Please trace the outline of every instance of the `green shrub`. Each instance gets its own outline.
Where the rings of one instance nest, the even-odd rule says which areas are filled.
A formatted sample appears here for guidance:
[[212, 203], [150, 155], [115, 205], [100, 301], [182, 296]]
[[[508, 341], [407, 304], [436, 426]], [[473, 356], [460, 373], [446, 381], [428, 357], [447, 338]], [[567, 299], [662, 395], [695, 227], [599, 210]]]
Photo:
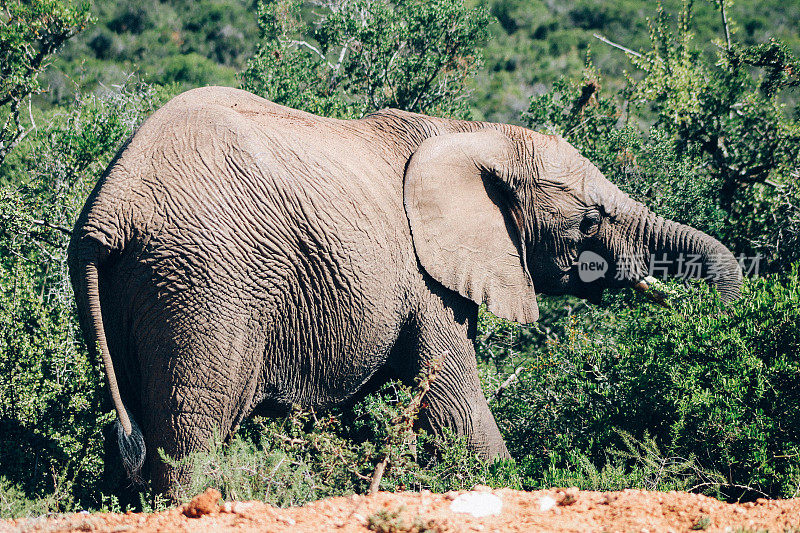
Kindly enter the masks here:
[[681, 476], [687, 488], [695, 485], [727, 497], [790, 497], [796, 495], [800, 464], [800, 425], [793, 414], [800, 408], [800, 360], [796, 357], [800, 349], [800, 282], [798, 265], [783, 275], [745, 280], [741, 302], [723, 310], [704, 285], [677, 293], [671, 309], [656, 309], [633, 301], [635, 296], [625, 295], [610, 304], [610, 310], [586, 309], [586, 313], [601, 319], [585, 330], [574, 329], [575, 318], [566, 319], [568, 335], [529, 355], [529, 362], [517, 385], [505, 393], [494, 408], [513, 455], [521, 462], [527, 486], [537, 486], [551, 468], [576, 470], [575, 451], [585, 455], [593, 465], [618, 464], [621, 457], [629, 467], [645, 464], [618, 453], [613, 461], [609, 456], [615, 450], [630, 450], [633, 440], [623, 441], [620, 431], [644, 443], [652, 442], [650, 457], [659, 456], [653, 450], [661, 449], [666, 459], [691, 462], [694, 466]]
[[26, 492], [3, 476], [0, 476], [0, 519], [6, 519], [37, 516], [59, 507], [57, 501], [58, 497], [54, 494], [45, 496], [43, 498], [31, 499], [27, 496]]
[[85, 97], [74, 108], [52, 115], [51, 122], [26, 139], [12, 165], [8, 160], [3, 169], [9, 185], [4, 185], [0, 202], [0, 387], [0, 473], [32, 499], [49, 494], [46, 505], [52, 510], [65, 510], [96, 497], [102, 465], [102, 427], [113, 419], [102, 383], [102, 370], [98, 361], [89, 360], [77, 323], [66, 265], [66, 246], [70, 227], [97, 176], [108, 163], [122, 140], [134, 130], [144, 114], [152, 110], [158, 98], [153, 90], [141, 86], [98, 97]]
[[[396, 420], [412, 399], [412, 389], [392, 381], [345, 412], [337, 410], [323, 414], [299, 410], [288, 417], [280, 419], [257, 418], [248, 422], [227, 446], [216, 438], [208, 450], [193, 453], [179, 464], [187, 466], [192, 478], [181, 490], [183, 498], [188, 498], [210, 486], [217, 488], [226, 499], [259, 499], [278, 506], [301, 505], [320, 498], [366, 492], [377, 464], [388, 450], [380, 444], [391, 441], [389, 462], [380, 485], [380, 490], [430, 490], [438, 492], [468, 489], [477, 485], [522, 487], [513, 462], [490, 463], [482, 460], [469, 450], [465, 440], [448, 433], [438, 440], [422, 432], [409, 435]], [[393, 441], [391, 434], [410, 438]]]
[[459, 0], [348, 0], [315, 9], [312, 17], [304, 17], [300, 0], [264, 0], [259, 3], [259, 23], [262, 38], [258, 50], [242, 74], [243, 88], [282, 104], [320, 114], [344, 118], [359, 117], [386, 107], [451, 116], [465, 114], [466, 82], [481, 64], [480, 45], [485, 38], [488, 14], [483, 7], [469, 9]]

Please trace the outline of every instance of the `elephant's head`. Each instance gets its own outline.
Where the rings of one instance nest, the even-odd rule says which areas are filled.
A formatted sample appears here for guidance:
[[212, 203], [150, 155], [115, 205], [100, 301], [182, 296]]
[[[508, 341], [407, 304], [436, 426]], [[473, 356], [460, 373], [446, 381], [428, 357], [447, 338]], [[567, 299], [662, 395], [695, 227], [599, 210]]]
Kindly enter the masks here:
[[[404, 199], [417, 255], [426, 272], [444, 285], [477, 303], [486, 303], [490, 311], [499, 316], [525, 323], [539, 318], [535, 294], [570, 294], [597, 302], [605, 288], [637, 285], [650, 273], [651, 261], [657, 261], [665, 273], [677, 274], [679, 269], [691, 266], [687, 273], [713, 283], [726, 303], [738, 298], [742, 278], [740, 266], [731, 252], [717, 240], [693, 228], [659, 217], [626, 195], [604, 177], [597, 168], [562, 138], [538, 134], [522, 128], [497, 126], [470, 132], [446, 134], [426, 139], [411, 157], [406, 170]], [[580, 270], [586, 256], [608, 266], [602, 277], [588, 276]]]

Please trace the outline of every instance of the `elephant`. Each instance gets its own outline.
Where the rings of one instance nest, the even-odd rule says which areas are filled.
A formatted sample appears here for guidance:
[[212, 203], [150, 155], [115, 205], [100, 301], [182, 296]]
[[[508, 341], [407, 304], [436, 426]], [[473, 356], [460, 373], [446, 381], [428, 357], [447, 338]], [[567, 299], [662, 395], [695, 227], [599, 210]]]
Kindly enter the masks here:
[[[743, 276], [736, 258], [718, 240], [689, 226], [660, 217], [626, 195], [564, 139], [511, 125], [437, 118], [388, 108], [354, 120], [331, 119], [285, 107], [236, 88], [206, 87], [179, 94], [150, 116], [121, 148], [95, 186], [77, 220], [68, 250], [69, 269], [84, 337], [104, 364], [108, 390], [117, 414], [117, 436], [122, 460], [131, 479], [144, 472], [158, 492], [170, 491], [185, 475], [152, 452], [160, 448], [177, 459], [205, 446], [215, 431], [227, 436], [252, 412], [279, 415], [296, 406], [321, 410], [348, 402], [377, 380], [399, 379], [409, 383], [434, 359], [442, 364], [428, 391], [419, 424], [436, 434], [449, 427], [485, 459], [510, 456], [480, 385], [473, 341], [480, 304], [498, 317], [527, 324], [538, 320], [537, 295], [573, 295], [596, 303], [605, 289], [639, 286], [648, 274], [647, 258], [658, 254], [674, 262], [683, 254], [696, 254], [703, 265], [698, 275], [713, 284], [725, 303], [738, 299]], [[581, 281], [578, 257], [588, 251], [608, 263], [607, 275], [589, 282]]]

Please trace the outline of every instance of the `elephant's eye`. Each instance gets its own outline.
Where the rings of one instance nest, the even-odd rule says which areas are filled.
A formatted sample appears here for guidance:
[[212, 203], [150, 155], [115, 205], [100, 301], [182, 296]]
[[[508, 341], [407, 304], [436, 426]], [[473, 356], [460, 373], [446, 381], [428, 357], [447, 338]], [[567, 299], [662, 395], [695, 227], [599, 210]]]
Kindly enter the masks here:
[[594, 235], [598, 232], [601, 220], [600, 214], [595, 211], [591, 211], [585, 214], [580, 226], [580, 230], [585, 236], [590, 237]]

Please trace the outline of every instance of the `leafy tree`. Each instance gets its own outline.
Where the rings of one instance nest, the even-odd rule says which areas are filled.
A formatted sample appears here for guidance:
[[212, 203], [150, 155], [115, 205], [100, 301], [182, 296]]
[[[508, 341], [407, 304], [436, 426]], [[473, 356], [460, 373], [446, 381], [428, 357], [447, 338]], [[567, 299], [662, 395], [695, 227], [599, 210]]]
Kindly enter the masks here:
[[800, 214], [797, 160], [800, 156], [800, 124], [795, 106], [786, 104], [786, 91], [800, 85], [800, 63], [780, 41], [746, 47], [735, 41], [726, 18], [723, 30], [726, 39], [720, 42], [715, 58], [708, 58], [693, 42], [691, 2], [680, 15], [677, 32], [671, 31], [668, 17], [660, 7], [651, 26], [652, 49], [641, 53], [628, 51], [631, 60], [642, 72], [640, 79], [629, 77], [627, 86], [615, 97], [603, 93], [601, 76], [591, 67], [580, 81], [561, 81], [551, 92], [533, 99], [526, 119], [532, 127], [560, 133], [583, 150], [608, 176], [662, 214], [696, 226], [716, 236], [740, 254], [765, 256], [773, 269], [783, 268], [800, 258]]
[[242, 75], [242, 87], [285, 105], [330, 116], [357, 117], [385, 107], [453, 116], [465, 116], [465, 83], [481, 64], [480, 45], [485, 38], [489, 17], [484, 8], [467, 9], [460, 0], [436, 0], [428, 2], [417, 0], [353, 0], [331, 1], [315, 6], [311, 14], [302, 12], [304, 5], [298, 0], [265, 0], [259, 4], [259, 23], [263, 41]]
[[87, 4], [76, 8], [63, 0], [0, 0], [0, 115], [4, 120], [0, 135], [0, 165], [9, 153], [31, 130], [25, 128], [21, 112], [26, 101], [30, 104], [30, 96], [42, 91], [38, 78], [47, 66], [51, 56], [68, 39], [84, 29], [91, 20]]

